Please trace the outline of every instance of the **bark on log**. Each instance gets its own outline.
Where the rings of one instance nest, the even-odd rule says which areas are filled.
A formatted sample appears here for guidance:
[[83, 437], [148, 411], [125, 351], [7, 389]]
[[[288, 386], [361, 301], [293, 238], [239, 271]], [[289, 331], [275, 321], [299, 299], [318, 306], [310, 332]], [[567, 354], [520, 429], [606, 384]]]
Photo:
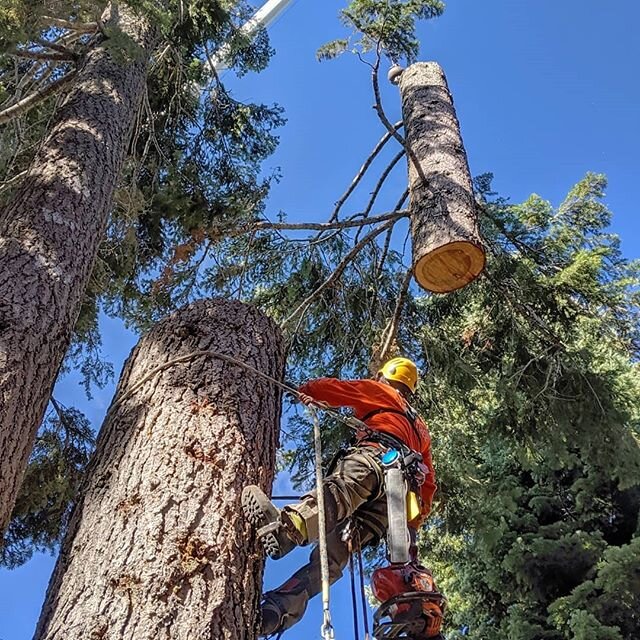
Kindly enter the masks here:
[[136, 112], [145, 85], [147, 60], [155, 39], [155, 28], [120, 4], [118, 14], [106, 21], [109, 26], [118, 26], [140, 48], [128, 56], [120, 52], [114, 56], [106, 46], [99, 46], [89, 52], [68, 96], [58, 111], [51, 129], [15, 196], [0, 212], [0, 452], [0, 536], [7, 526], [27, 462], [61, 362], [67, 350], [86, 287], [104, 231]]
[[214, 300], [194, 303], [155, 327], [135, 348], [124, 367], [117, 392], [102, 429], [86, 485], [77, 504], [49, 588], [35, 637], [39, 640], [86, 639], [131, 640], [255, 640], [262, 578], [262, 554], [240, 512], [241, 489], [250, 482], [271, 490], [281, 406], [279, 389], [238, 367], [208, 356], [168, 367], [136, 387], [157, 365], [208, 348], [241, 360], [278, 379], [282, 379], [285, 357], [282, 337], [276, 325], [252, 307], [233, 301]]
[[397, 79], [401, 93], [406, 141], [409, 157], [410, 207], [414, 273], [417, 283], [428, 291], [442, 293], [459, 289], [472, 281], [482, 272], [485, 262], [485, 254], [478, 228], [477, 211], [466, 154], [460, 133], [460, 129], [444, 72], [437, 63], [429, 62], [410, 65]]

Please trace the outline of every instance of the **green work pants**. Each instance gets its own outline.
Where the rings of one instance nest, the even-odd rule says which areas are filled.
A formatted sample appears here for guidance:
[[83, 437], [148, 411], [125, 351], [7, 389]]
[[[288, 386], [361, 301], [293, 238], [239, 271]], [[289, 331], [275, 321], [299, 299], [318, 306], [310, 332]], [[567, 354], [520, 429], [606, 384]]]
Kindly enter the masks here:
[[[347, 521], [351, 517], [353, 526], [352, 541], [354, 549], [376, 544], [385, 533], [387, 525], [387, 509], [382, 472], [377, 459], [378, 450], [373, 447], [358, 447], [349, 451], [338, 463], [335, 470], [325, 478], [324, 485], [329, 575], [331, 584], [339, 579], [349, 559], [349, 544], [341, 539]], [[315, 545], [310, 555], [310, 562], [300, 569], [286, 582], [276, 589], [265, 594], [264, 598], [277, 606], [283, 616], [283, 629], [291, 627], [303, 616], [309, 599], [322, 590], [319, 546]], [[297, 504], [286, 507], [299, 513], [305, 520], [310, 543], [318, 539], [318, 510], [315, 492], [310, 492]]]

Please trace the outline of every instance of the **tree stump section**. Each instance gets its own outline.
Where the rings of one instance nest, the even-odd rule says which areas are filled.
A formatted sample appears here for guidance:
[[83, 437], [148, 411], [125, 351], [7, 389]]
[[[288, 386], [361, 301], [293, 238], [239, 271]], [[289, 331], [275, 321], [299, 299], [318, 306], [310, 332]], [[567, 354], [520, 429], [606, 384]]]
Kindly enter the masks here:
[[443, 293], [454, 291], [472, 282], [484, 270], [485, 254], [478, 228], [477, 211], [468, 164], [452, 99], [443, 70], [436, 62], [415, 63], [395, 77], [401, 92], [409, 170], [409, 178], [411, 197], [410, 209], [414, 275], [419, 285], [430, 292]]
[[[195, 352], [209, 349], [238, 359], [279, 380], [283, 376], [285, 351], [280, 331], [274, 323], [252, 307], [235, 301], [214, 300], [195, 303], [167, 318], [142, 339], [126, 363], [114, 399], [99, 436], [96, 452], [57, 562], [35, 636], [36, 640], [71, 638], [115, 640], [255, 640], [258, 628], [257, 612], [261, 593], [263, 556], [241, 515], [240, 498], [244, 485], [254, 482], [269, 492], [272, 482], [281, 408], [279, 389], [239, 367], [209, 356], [188, 357]], [[178, 357], [183, 362], [167, 364]]]

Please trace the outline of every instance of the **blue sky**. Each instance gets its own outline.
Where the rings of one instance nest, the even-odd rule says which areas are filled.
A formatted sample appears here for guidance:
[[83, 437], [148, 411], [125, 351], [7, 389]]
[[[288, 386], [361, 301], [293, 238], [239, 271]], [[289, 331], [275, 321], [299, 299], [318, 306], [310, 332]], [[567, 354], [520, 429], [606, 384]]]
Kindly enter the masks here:
[[[622, 236], [623, 252], [629, 257], [640, 258], [640, 224], [637, 213], [640, 136], [640, 86], [638, 82], [640, 4], [631, 0], [606, 3], [591, 0], [450, 0], [443, 18], [421, 25], [422, 60], [437, 60], [446, 71], [461, 124], [472, 173], [494, 172], [496, 190], [516, 202], [535, 192], [557, 205], [571, 186], [588, 171], [604, 172], [610, 177], [607, 201], [614, 214], [613, 229]], [[240, 99], [281, 103], [289, 121], [281, 132], [281, 146], [265, 167], [281, 168], [282, 180], [274, 187], [268, 208], [271, 216], [284, 209], [292, 220], [324, 220], [383, 131], [372, 111], [368, 69], [353, 56], [320, 64], [314, 59], [317, 47], [343, 33], [336, 15], [347, 0], [297, 0], [271, 28], [271, 39], [277, 52], [267, 72], [236, 80], [230, 73], [225, 79]], [[25, 566], [11, 572], [0, 570], [0, 640], [31, 639], [54, 559], [41, 553]], [[62, 402], [82, 408], [98, 429], [113, 392], [113, 385], [97, 391], [92, 402], [86, 400], [75, 376], [60, 381], [56, 393]], [[114, 320], [103, 319], [104, 349], [118, 371], [136, 339]], [[342, 639], [352, 635], [347, 577], [333, 591], [335, 624]], [[265, 586], [274, 587], [307, 559], [303, 549], [284, 561], [267, 564]], [[286, 637], [319, 637], [320, 610], [315, 602], [303, 623]], [[383, 81], [384, 99], [392, 120], [399, 119], [398, 90]], [[400, 166], [390, 179], [389, 202], [406, 184], [405, 168]], [[277, 491], [287, 489], [284, 477]], [[366, 184], [358, 195], [366, 198]]]

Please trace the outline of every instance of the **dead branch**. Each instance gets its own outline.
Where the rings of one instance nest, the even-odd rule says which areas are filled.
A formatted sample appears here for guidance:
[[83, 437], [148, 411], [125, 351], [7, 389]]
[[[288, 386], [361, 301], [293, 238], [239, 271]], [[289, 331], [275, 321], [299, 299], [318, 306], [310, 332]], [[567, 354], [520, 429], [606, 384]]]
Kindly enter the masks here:
[[[380, 177], [371, 194], [369, 201], [363, 214], [363, 218], [367, 219], [374, 205], [383, 186], [391, 172], [399, 161], [406, 155], [404, 149], [393, 158]], [[360, 229], [356, 235], [356, 242], [359, 236]]]
[[72, 53], [61, 53], [57, 52], [49, 53], [42, 51], [32, 51], [21, 49], [16, 49], [8, 53], [13, 56], [27, 59], [49, 61], [59, 62], [64, 61], [74, 61], [77, 57]]
[[384, 264], [387, 258], [393, 234], [393, 228], [390, 228], [387, 232], [384, 243], [383, 248], [376, 272], [375, 276], [374, 281], [377, 282], [381, 276], [384, 266]]
[[379, 84], [379, 63], [374, 68], [372, 74], [372, 85], [375, 99], [374, 108], [380, 120], [390, 134], [402, 145], [411, 161], [415, 167], [418, 174], [426, 186], [427, 181], [421, 166], [413, 151], [409, 148], [404, 137], [399, 134], [393, 127], [386, 114], [383, 107], [382, 102]]
[[52, 42], [42, 38], [38, 38], [34, 41], [42, 47], [66, 56], [68, 56], [72, 59], [76, 58], [76, 54], [66, 46], [58, 42]]
[[397, 336], [400, 323], [400, 318], [411, 280], [412, 276], [412, 268], [409, 268], [406, 273], [401, 286], [399, 294], [397, 298], [393, 315], [383, 333], [385, 337], [384, 341], [378, 355], [380, 362], [384, 362], [388, 359], [389, 351]]
[[382, 102], [379, 84], [379, 63], [374, 66], [372, 73], [372, 84], [375, 102], [373, 107], [382, 123], [385, 127], [390, 135], [394, 137], [405, 149], [406, 147], [406, 143], [404, 137], [399, 134], [387, 117], [383, 107]]
[[[330, 221], [337, 220], [340, 211], [343, 205], [353, 192], [364, 176], [374, 160], [387, 143], [393, 136], [391, 132], [387, 132], [378, 143], [363, 164], [350, 185], [343, 195], [336, 203], [335, 208], [331, 216]], [[393, 125], [394, 132], [402, 127], [402, 120]]]
[[26, 175], [28, 171], [26, 169], [7, 180], [2, 182], [0, 185], [0, 194], [6, 190], [14, 183], [20, 180]]
[[95, 33], [100, 27], [99, 22], [92, 22], [86, 23], [70, 21], [49, 16], [42, 16], [41, 23], [48, 26], [61, 28], [81, 33]]
[[214, 236], [220, 235], [226, 237], [231, 237], [263, 230], [284, 230], [288, 231], [305, 230], [325, 231], [330, 230], [339, 230], [392, 221], [393, 222], [408, 215], [408, 210], [397, 210], [369, 218], [363, 218], [363, 213], [356, 214], [347, 220], [321, 223], [304, 223], [272, 222], [267, 220], [255, 222], [251, 224], [233, 229], [211, 229], [209, 233]]
[[41, 89], [29, 95], [7, 108], [0, 112], [0, 125], [1, 125], [17, 117], [22, 115], [28, 111], [41, 101], [54, 94], [70, 82], [76, 75], [77, 71], [72, 71]]

